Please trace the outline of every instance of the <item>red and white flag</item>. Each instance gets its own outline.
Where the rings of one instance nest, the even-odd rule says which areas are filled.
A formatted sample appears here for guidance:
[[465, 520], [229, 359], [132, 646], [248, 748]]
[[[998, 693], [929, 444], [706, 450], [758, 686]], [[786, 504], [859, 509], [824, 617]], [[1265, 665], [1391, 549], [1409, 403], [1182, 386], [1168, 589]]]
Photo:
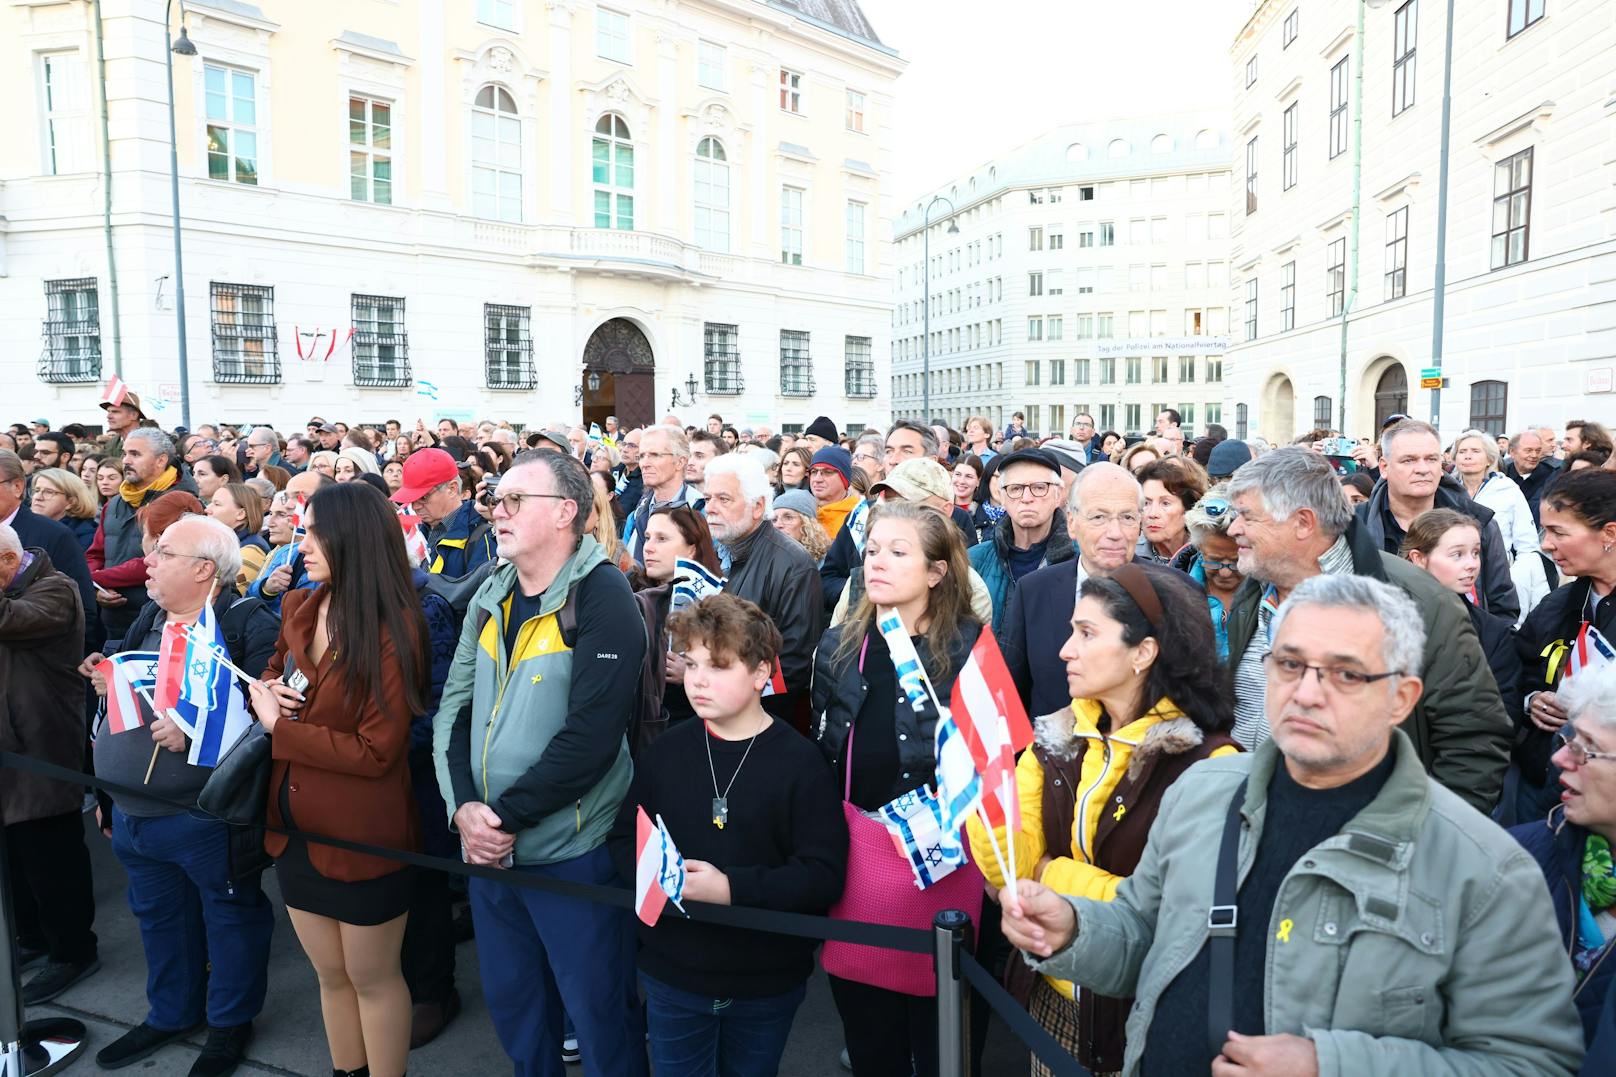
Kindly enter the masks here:
[[978, 772], [982, 777], [983, 807], [992, 826], [1019, 830], [1020, 823], [1019, 799], [1015, 783], [1015, 754], [1030, 745], [1034, 733], [1013, 681], [992, 632], [982, 631], [954, 682], [950, 708]]
[[1584, 670], [1596, 668], [1616, 659], [1616, 648], [1591, 624], [1584, 622], [1571, 646], [1563, 680], [1568, 681]]
[[122, 405], [128, 396], [129, 388], [118, 375], [111, 375], [104, 388], [101, 403], [114, 407]]
[[153, 703], [148, 690], [153, 682], [158, 655], [148, 652], [126, 652], [105, 659], [95, 667], [105, 680], [107, 688], [106, 700], [107, 732], [115, 734], [143, 726], [144, 720], [139, 704], [143, 698], [149, 706]]
[[168, 621], [163, 627], [155, 672], [153, 709], [159, 714], [164, 714], [177, 706], [185, 683], [187, 653], [189, 645], [188, 634], [189, 624]]
[[653, 822], [642, 806], [637, 806], [636, 829], [636, 856], [635, 909], [640, 921], [653, 928], [667, 903], [671, 901], [683, 911], [680, 903], [685, 879], [684, 859], [675, 846], [660, 816]]
[[759, 696], [763, 697], [786, 694], [786, 686], [783, 674], [783, 670], [778, 657], [776, 657], [769, 682], [765, 685]]
[[408, 557], [412, 566], [419, 567], [425, 563], [429, 555], [429, 547], [420, 518], [407, 506], [401, 506], [398, 513]]

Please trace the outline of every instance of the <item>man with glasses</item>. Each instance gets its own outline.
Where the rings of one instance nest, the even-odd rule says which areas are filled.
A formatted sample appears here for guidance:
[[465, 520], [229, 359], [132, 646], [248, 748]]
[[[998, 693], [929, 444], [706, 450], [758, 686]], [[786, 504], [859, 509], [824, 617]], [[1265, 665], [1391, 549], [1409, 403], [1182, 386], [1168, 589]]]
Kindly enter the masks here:
[[1058, 512], [1065, 491], [1059, 461], [1043, 449], [1025, 449], [1004, 457], [998, 469], [1000, 499], [1007, 511], [994, 526], [992, 537], [969, 548], [970, 563], [986, 584], [994, 605], [993, 629], [997, 634], [1003, 623], [1012, 587], [1022, 578], [1043, 567], [1072, 559], [1074, 549]]
[[428, 447], [412, 453], [404, 462], [401, 487], [391, 496], [394, 503], [409, 505], [427, 528], [428, 557], [426, 567], [429, 572], [453, 579], [463, 578], [496, 558], [496, 547], [493, 524], [482, 517], [473, 501], [464, 497], [457, 463], [447, 451]]
[[1067, 559], [1027, 575], [1015, 585], [1002, 619], [1001, 648], [1024, 703], [1032, 714], [1045, 714], [1068, 707], [1071, 699], [1060, 649], [1070, 634], [1070, 623], [1081, 582], [1090, 576], [1106, 576], [1133, 560], [1141, 528], [1143, 495], [1139, 484], [1126, 469], [1106, 461], [1086, 466], [1075, 478], [1067, 499], [1064, 520], [1075, 553]]
[[684, 505], [701, 512], [705, 504], [702, 494], [686, 482], [686, 471], [690, 456], [689, 441], [684, 429], [674, 425], [663, 425], [642, 430], [639, 458], [644, 490], [637, 505], [630, 508], [622, 538], [637, 563], [642, 564], [646, 522], [654, 509]]
[[[440, 788], [468, 863], [556, 880], [602, 885], [616, 880], [605, 841], [633, 772], [626, 741], [647, 643], [641, 631], [624, 632], [639, 616], [628, 582], [584, 528], [594, 489], [581, 462], [561, 453], [525, 452], [501, 480], [492, 512], [501, 563], [473, 598], [433, 724], [433, 754]], [[499, 1039], [519, 1075], [560, 1072], [564, 1015], [571, 1018], [591, 1073], [617, 1077], [645, 1077], [644, 1033], [634, 979], [634, 938], [627, 910], [472, 878], [469, 890], [485, 998]]]
[[1096, 439], [1096, 425], [1093, 416], [1089, 413], [1080, 411], [1074, 417], [1069, 430], [1069, 438], [1081, 448], [1081, 462], [1086, 465], [1107, 460]]
[[637, 428], [620, 435], [616, 445], [620, 456], [620, 463], [613, 468], [614, 493], [618, 500], [618, 504], [626, 510], [637, 507], [643, 492], [643, 477], [640, 466], [640, 453], [643, 430]]
[[275, 614], [279, 615], [281, 598], [292, 589], [312, 588], [318, 585], [309, 579], [302, 563], [293, 519], [299, 499], [305, 501], [321, 488], [336, 483], [332, 477], [314, 471], [307, 471], [293, 475], [285, 489], [275, 496], [286, 516], [282, 523], [270, 522], [271, 541], [276, 542], [275, 534], [279, 533], [285, 536], [283, 543], [274, 547], [256, 577], [248, 586], [247, 596], [262, 600]]
[[1246, 578], [1234, 598], [1227, 620], [1229, 659], [1235, 697], [1234, 739], [1253, 750], [1270, 736], [1265, 695], [1270, 682], [1261, 662], [1270, 640], [1275, 610], [1300, 583], [1318, 575], [1367, 577], [1394, 585], [1412, 599], [1424, 622], [1425, 650], [1415, 670], [1424, 688], [1403, 728], [1421, 762], [1436, 780], [1486, 814], [1499, 797], [1514, 732], [1462, 600], [1410, 563], [1378, 549], [1341, 495], [1339, 481], [1326, 458], [1304, 447], [1292, 446], [1271, 451], [1241, 467], [1229, 482], [1227, 497], [1233, 513], [1227, 532], [1237, 545], [1239, 570]]
[[[100, 825], [129, 878], [129, 903], [139, 923], [146, 961], [148, 1013], [142, 1023], [101, 1050], [96, 1061], [105, 1070], [129, 1065], [207, 1025], [207, 1043], [189, 1071], [192, 1077], [214, 1077], [231, 1072], [243, 1057], [265, 998], [274, 912], [259, 886], [260, 872], [232, 877], [229, 826], [194, 810], [176, 809], [174, 803], [193, 804], [212, 770], [187, 764], [187, 736], [171, 718], [156, 716], [137, 698], [144, 724], [117, 734], [98, 727], [93, 750], [96, 776], [150, 793], [150, 797], [118, 793], [97, 810]], [[260, 674], [275, 650], [280, 622], [260, 600], [235, 598], [233, 586], [240, 568], [239, 540], [226, 525], [207, 517], [187, 514], [146, 544], [146, 602], [121, 640], [108, 641], [107, 652], [158, 652], [166, 624], [193, 624], [206, 604], [224, 629], [230, 660], [252, 676]], [[91, 654], [79, 669], [101, 696], [107, 693], [107, 683], [95, 669], [103, 655]]]
[[1583, 1056], [1583, 1037], [1572, 1001], [1573, 977], [1555, 931], [1553, 906], [1530, 855], [1430, 777], [1403, 727], [1426, 689], [1416, 671], [1427, 643], [1420, 613], [1404, 590], [1366, 577], [1336, 575], [1303, 581], [1276, 612], [1264, 663], [1269, 740], [1254, 752], [1203, 761], [1174, 783], [1137, 866], [1108, 902], [1060, 895], [1031, 880], [1018, 883], [1021, 913], [1004, 912], [1003, 931], [1046, 976], [1076, 981], [1107, 997], [1134, 998], [1125, 1072], [1291, 1075], [1529, 1072], [1571, 1074]]

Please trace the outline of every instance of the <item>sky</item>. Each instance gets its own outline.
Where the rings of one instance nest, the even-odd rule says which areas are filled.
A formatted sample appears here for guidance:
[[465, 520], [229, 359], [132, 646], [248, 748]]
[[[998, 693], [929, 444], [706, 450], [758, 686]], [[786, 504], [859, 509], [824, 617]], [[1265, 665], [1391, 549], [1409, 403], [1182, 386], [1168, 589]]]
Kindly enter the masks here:
[[1182, 110], [1227, 107], [1233, 83], [1228, 49], [1252, 8], [1246, 0], [859, 0], [879, 37], [909, 63], [895, 85], [894, 196], [898, 207], [1060, 124], [1154, 115]]

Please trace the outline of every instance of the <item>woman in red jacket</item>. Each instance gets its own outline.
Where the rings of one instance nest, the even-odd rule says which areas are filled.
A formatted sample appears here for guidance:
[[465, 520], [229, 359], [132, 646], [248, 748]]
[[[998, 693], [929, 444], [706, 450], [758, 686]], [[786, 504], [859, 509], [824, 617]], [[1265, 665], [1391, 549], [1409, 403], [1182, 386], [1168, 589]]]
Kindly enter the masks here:
[[[301, 556], [315, 589], [291, 591], [283, 601], [283, 627], [275, 656], [252, 691], [253, 711], [273, 737], [268, 823], [316, 834], [411, 851], [420, 849], [420, 827], [407, 764], [411, 717], [425, 711], [428, 667], [425, 629], [396, 515], [383, 497], [366, 483], [324, 487], [308, 504]], [[401, 864], [269, 831], [265, 838], [296, 933], [317, 972], [328, 1041], [336, 1074], [400, 1077], [404, 1072], [411, 1030], [411, 1000], [399, 964], [413, 879]]]

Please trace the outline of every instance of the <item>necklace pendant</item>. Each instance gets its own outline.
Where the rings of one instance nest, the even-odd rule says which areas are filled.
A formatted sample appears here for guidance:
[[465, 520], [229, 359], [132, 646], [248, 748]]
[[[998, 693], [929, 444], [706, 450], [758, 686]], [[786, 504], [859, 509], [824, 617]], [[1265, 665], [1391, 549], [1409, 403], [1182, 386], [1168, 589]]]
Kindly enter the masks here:
[[714, 827], [723, 830], [727, 822], [728, 812], [727, 797], [713, 797], [712, 804], [712, 820]]

